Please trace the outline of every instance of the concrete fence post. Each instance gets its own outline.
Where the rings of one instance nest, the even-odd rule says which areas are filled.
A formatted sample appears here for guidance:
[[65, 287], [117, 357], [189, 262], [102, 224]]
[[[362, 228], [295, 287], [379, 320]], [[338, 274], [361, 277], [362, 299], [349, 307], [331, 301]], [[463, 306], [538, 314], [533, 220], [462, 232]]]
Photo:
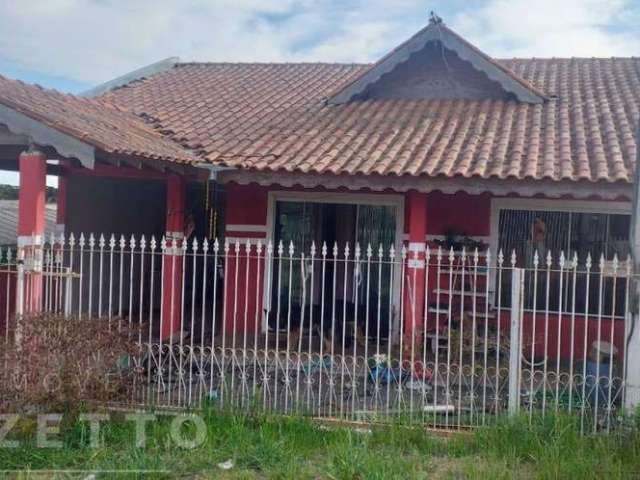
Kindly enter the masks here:
[[25, 253], [23, 248], [19, 248], [18, 251], [16, 267], [16, 301], [15, 314], [16, 324], [14, 341], [17, 348], [20, 348], [22, 340], [22, 325], [24, 313], [25, 293], [25, 269], [24, 267]]
[[64, 305], [64, 316], [67, 318], [71, 316], [72, 304], [72, 287], [73, 283], [72, 282], [73, 278], [71, 268], [66, 266], [65, 271], [65, 282]]
[[521, 362], [522, 350], [521, 334], [522, 322], [524, 275], [524, 270], [520, 268], [512, 268], [511, 298], [510, 335], [509, 370], [509, 386], [508, 409], [509, 415], [514, 415], [518, 413], [520, 405]]

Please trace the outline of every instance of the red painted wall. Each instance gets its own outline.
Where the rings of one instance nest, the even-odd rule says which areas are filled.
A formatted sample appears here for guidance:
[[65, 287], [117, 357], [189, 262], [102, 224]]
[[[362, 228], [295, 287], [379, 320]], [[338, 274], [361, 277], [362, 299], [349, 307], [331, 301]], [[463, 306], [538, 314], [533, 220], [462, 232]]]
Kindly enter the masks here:
[[[233, 245], [231, 246], [227, 262], [226, 317], [227, 332], [243, 330], [247, 316], [247, 329], [251, 331], [260, 326], [262, 306], [262, 294], [265, 264], [264, 249], [260, 260], [256, 259], [256, 246], [252, 244], [251, 251], [247, 259], [246, 241], [242, 241], [238, 257]], [[490, 224], [491, 196], [487, 194], [473, 195], [461, 192], [453, 194], [433, 192], [427, 195], [426, 220], [426, 235], [444, 235], [449, 231], [471, 236], [490, 236]], [[267, 225], [268, 188], [255, 185], [242, 185], [228, 184], [227, 189], [227, 225]], [[560, 353], [562, 359], [568, 359], [572, 352], [571, 327], [568, 315], [562, 318]], [[557, 355], [558, 315], [550, 315], [546, 333], [549, 339], [547, 357], [554, 360]], [[573, 355], [578, 361], [582, 358], [584, 350], [584, 318], [576, 316], [574, 330]], [[535, 356], [540, 357], [544, 354], [545, 320], [544, 315], [536, 315]], [[531, 356], [532, 313], [525, 313], [524, 324], [524, 353]], [[624, 328], [623, 321], [614, 321], [614, 343], [622, 354]], [[255, 240], [266, 236], [261, 232], [251, 232], [227, 231], [227, 237]], [[588, 329], [587, 346], [597, 339], [598, 323], [596, 318], [590, 317], [587, 323]], [[603, 319], [601, 323], [601, 340], [610, 341], [611, 320]], [[509, 311], [503, 311], [500, 321], [502, 330], [508, 334], [510, 317]], [[435, 268], [429, 279], [429, 291], [436, 287]], [[405, 233], [408, 233], [409, 221], [408, 209], [405, 209]], [[427, 330], [434, 321], [428, 313]], [[324, 191], [318, 188], [306, 191]], [[258, 261], [260, 261], [260, 274], [258, 274]], [[280, 187], [272, 190], [286, 190]], [[303, 190], [293, 188], [288, 190]]]
[[255, 185], [244, 185], [230, 184], [226, 186], [226, 224], [256, 225], [266, 225], [267, 219], [268, 197], [268, 188]]
[[[486, 236], [490, 235], [490, 212], [491, 198], [490, 194], [472, 195], [462, 192], [447, 194], [439, 192], [432, 192], [427, 195], [427, 212], [426, 216], [427, 234], [436, 235], [443, 235], [450, 229], [467, 235]], [[268, 193], [271, 188], [254, 185], [246, 185], [228, 184], [226, 188], [227, 202], [226, 208], [227, 224], [258, 225], [266, 225], [267, 221]], [[327, 190], [318, 188], [305, 190], [292, 188], [285, 189], [277, 187], [270, 190], [304, 191], [315, 192]], [[405, 209], [405, 234], [409, 226], [408, 209]]]
[[[224, 307], [225, 325], [227, 333], [243, 331], [246, 325], [247, 332], [255, 332], [256, 325], [260, 331], [262, 315], [262, 297], [265, 263], [265, 250], [264, 241], [261, 255], [259, 259], [257, 253], [256, 239], [264, 239], [266, 235], [262, 232], [249, 232], [226, 230], [225, 234], [227, 238], [240, 239], [240, 245], [237, 251], [235, 243], [231, 244], [225, 262], [225, 303]], [[267, 221], [268, 197], [268, 189], [257, 185], [246, 185], [228, 184], [226, 188], [226, 225], [266, 225]], [[246, 239], [253, 239], [254, 243], [247, 252]]]
[[245, 243], [236, 250], [235, 246], [231, 244], [225, 263], [225, 273], [224, 283], [225, 299], [224, 312], [227, 335], [232, 332], [261, 332], [261, 327], [264, 273], [266, 266], [264, 246], [260, 255], [258, 255], [256, 245], [252, 245], [248, 251]]
[[[231, 243], [227, 263], [226, 308], [225, 315], [227, 328], [244, 329], [245, 306], [248, 320], [248, 328], [254, 329], [256, 313], [260, 316], [262, 309], [262, 294], [256, 300], [255, 289], [261, 288], [264, 280], [264, 250], [260, 276], [257, 273], [256, 240], [266, 238], [263, 232], [242, 232], [227, 228], [226, 237], [233, 240], [240, 239], [239, 255], [235, 255], [235, 243]], [[464, 193], [448, 194], [433, 192], [427, 195], [426, 220], [426, 233], [432, 235], [443, 235], [451, 229], [467, 235], [489, 235], [490, 195], [471, 195]], [[278, 190], [299, 191], [303, 189], [290, 188], [286, 189], [278, 187], [272, 188], [255, 185], [227, 184], [226, 189], [226, 225], [267, 225], [268, 194], [270, 190]], [[249, 268], [247, 271], [246, 240], [249, 238], [254, 240], [249, 260]], [[408, 231], [409, 221], [408, 208], [405, 208], [405, 231]], [[321, 188], [303, 190], [316, 192], [325, 190]], [[404, 205], [409, 205], [407, 193]]]
[[[447, 194], [440, 192], [432, 192], [427, 195], [426, 227], [428, 235], [443, 235], [451, 230], [461, 234], [473, 236], [488, 236], [490, 232], [490, 218], [491, 198], [490, 194], [473, 195], [462, 192]], [[408, 209], [405, 209], [405, 233], [408, 233], [409, 217]], [[405, 205], [407, 197], [408, 193], [405, 197]]]
[[490, 202], [491, 198], [490, 194], [472, 195], [461, 192], [454, 194], [446, 194], [439, 192], [433, 192], [428, 195], [427, 208], [427, 234], [436, 235], [443, 235], [449, 230], [453, 230], [457, 233], [476, 236], [488, 236], [490, 232]]
[[[523, 320], [523, 353], [528, 360], [531, 356], [533, 339], [534, 358], [542, 359], [545, 355], [545, 335], [548, 339], [546, 358], [556, 360], [558, 356], [558, 338], [560, 342], [560, 359], [570, 359], [573, 352], [573, 358], [578, 361], [582, 359], [584, 354], [585, 317], [576, 315], [574, 322], [569, 314], [564, 314], [560, 317], [556, 314], [549, 315], [548, 320], [542, 314], [536, 314], [535, 321], [535, 337], [533, 333], [534, 319], [532, 312], [525, 312]], [[618, 348], [618, 358], [623, 358], [621, 355], [624, 349], [624, 323], [622, 319], [614, 320], [602, 318], [599, 322], [596, 316], [589, 316], [586, 322], [587, 330], [587, 356], [591, 351], [591, 346], [593, 342], [598, 340], [598, 332], [600, 328], [600, 340], [612, 343]], [[505, 332], [509, 332], [510, 318], [510, 311], [501, 314], [501, 327]], [[613, 321], [613, 339], [610, 333]], [[571, 333], [573, 323], [573, 340]]]

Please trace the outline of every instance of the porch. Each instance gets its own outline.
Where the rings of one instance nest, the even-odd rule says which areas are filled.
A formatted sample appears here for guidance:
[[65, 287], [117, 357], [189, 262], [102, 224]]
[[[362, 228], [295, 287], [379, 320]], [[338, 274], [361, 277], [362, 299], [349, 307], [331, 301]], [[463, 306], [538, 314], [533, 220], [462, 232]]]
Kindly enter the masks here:
[[[509, 408], [547, 409], [552, 405], [577, 412], [599, 425], [610, 425], [622, 401], [626, 336], [632, 304], [628, 283], [632, 275], [623, 236], [629, 205], [623, 202], [526, 200], [481, 194], [354, 192], [215, 183], [169, 173], [102, 166], [92, 170], [65, 168], [63, 209], [66, 231], [48, 238], [25, 234], [14, 257], [23, 260], [18, 317], [40, 311], [102, 318], [113, 328], [129, 329], [138, 339], [142, 355], [134, 360], [142, 376], [139, 401], [183, 406], [211, 399], [245, 404], [258, 398], [266, 408], [282, 411], [300, 410], [319, 415], [363, 417], [402, 412], [430, 418], [435, 424], [458, 425], [479, 423]], [[20, 215], [27, 225], [40, 225], [39, 210], [23, 206]], [[43, 176], [24, 175], [26, 193], [44, 188]], [[546, 233], [543, 240], [532, 241], [533, 227], [543, 220]], [[590, 222], [599, 225], [596, 238], [588, 236]], [[164, 199], [165, 209], [158, 208], [157, 198]], [[8, 260], [9, 272], [19, 267]]]

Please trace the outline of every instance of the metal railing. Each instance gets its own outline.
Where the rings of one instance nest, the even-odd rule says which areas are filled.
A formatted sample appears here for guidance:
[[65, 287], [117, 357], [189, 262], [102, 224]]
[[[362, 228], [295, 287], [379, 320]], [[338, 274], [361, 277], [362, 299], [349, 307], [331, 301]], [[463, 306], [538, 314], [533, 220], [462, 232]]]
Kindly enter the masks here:
[[40, 309], [70, 316], [102, 317], [110, 328], [130, 328], [137, 333], [141, 353], [135, 361], [142, 378], [134, 402], [171, 406], [195, 406], [205, 402], [290, 413], [368, 420], [396, 417], [450, 428], [484, 424], [503, 413], [523, 411], [531, 415], [562, 411], [580, 415], [585, 430], [613, 427], [623, 402], [626, 361], [625, 344], [632, 318], [631, 262], [549, 254], [544, 258], [521, 259], [497, 253], [436, 248], [412, 249], [367, 245], [312, 245], [309, 251], [297, 251], [294, 245], [273, 245], [254, 240], [241, 243], [73, 235], [48, 242], [42, 247], [42, 269], [26, 269], [25, 277], [41, 275]]

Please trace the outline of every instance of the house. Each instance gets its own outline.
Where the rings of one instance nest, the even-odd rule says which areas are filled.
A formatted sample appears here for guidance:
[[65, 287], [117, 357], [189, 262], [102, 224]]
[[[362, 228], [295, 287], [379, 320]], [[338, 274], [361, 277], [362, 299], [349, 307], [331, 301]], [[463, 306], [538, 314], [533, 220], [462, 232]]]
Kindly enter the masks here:
[[[0, 77], [0, 158], [3, 168], [18, 169], [21, 175], [19, 245], [37, 250], [43, 227], [41, 199], [45, 173], [59, 175], [64, 198], [58, 219], [67, 234], [124, 235], [166, 237], [171, 265], [158, 274], [155, 295], [161, 295], [161, 340], [181, 327], [180, 293], [190, 282], [191, 267], [178, 249], [192, 222], [197, 238], [220, 238], [224, 291], [217, 299], [230, 332], [281, 330], [282, 324], [268, 324], [275, 310], [290, 321], [292, 305], [305, 289], [308, 303], [336, 310], [335, 301], [363, 306], [371, 297], [354, 301], [357, 288], [347, 282], [359, 266], [349, 266], [359, 245], [361, 259], [371, 244], [374, 260], [381, 245], [384, 257], [402, 258], [406, 276], [381, 267], [381, 287], [368, 287], [387, 307], [389, 327], [408, 341], [433, 317], [448, 313], [441, 298], [455, 295], [437, 280], [448, 267], [450, 249], [458, 259], [464, 246], [469, 266], [478, 248], [487, 284], [487, 309], [508, 325], [509, 301], [496, 310], [501, 293], [510, 291], [511, 277], [499, 280], [497, 269], [510, 267], [511, 252], [516, 251], [516, 266], [532, 269], [535, 253], [542, 272], [550, 250], [555, 272], [562, 251], [568, 262], [576, 255], [582, 264], [591, 253], [594, 273], [600, 270], [599, 258], [626, 260], [636, 153], [635, 127], [640, 116], [640, 58], [493, 59], [433, 17], [426, 27], [373, 64], [288, 63], [284, 64], [184, 63], [172, 58], [100, 86], [83, 96], [68, 95]], [[610, 340], [622, 349], [624, 324], [614, 319], [624, 299], [625, 282], [620, 280], [612, 297], [622, 298], [609, 316], [597, 316], [598, 291], [579, 293], [571, 314], [566, 312], [572, 296], [556, 283], [571, 276], [569, 263], [525, 300], [526, 321], [554, 339], [545, 357], [556, 358], [555, 339], [562, 337], [562, 358], [587, 355], [581, 341], [585, 314], [593, 315], [587, 328], [613, 332]], [[276, 277], [278, 268], [291, 276], [300, 276], [289, 263], [302, 252], [308, 257], [313, 246], [316, 258], [348, 258], [324, 280], [307, 287], [308, 271], [303, 281]], [[539, 315], [545, 288], [554, 290], [546, 305], [547, 319]], [[265, 265], [269, 241], [276, 263]], [[134, 288], [120, 277], [136, 304]], [[437, 246], [444, 248], [436, 272]], [[482, 259], [488, 248], [492, 255], [487, 265]], [[106, 296], [88, 308], [106, 305]], [[335, 296], [322, 298], [325, 286]], [[562, 315], [575, 321], [560, 325]]]

